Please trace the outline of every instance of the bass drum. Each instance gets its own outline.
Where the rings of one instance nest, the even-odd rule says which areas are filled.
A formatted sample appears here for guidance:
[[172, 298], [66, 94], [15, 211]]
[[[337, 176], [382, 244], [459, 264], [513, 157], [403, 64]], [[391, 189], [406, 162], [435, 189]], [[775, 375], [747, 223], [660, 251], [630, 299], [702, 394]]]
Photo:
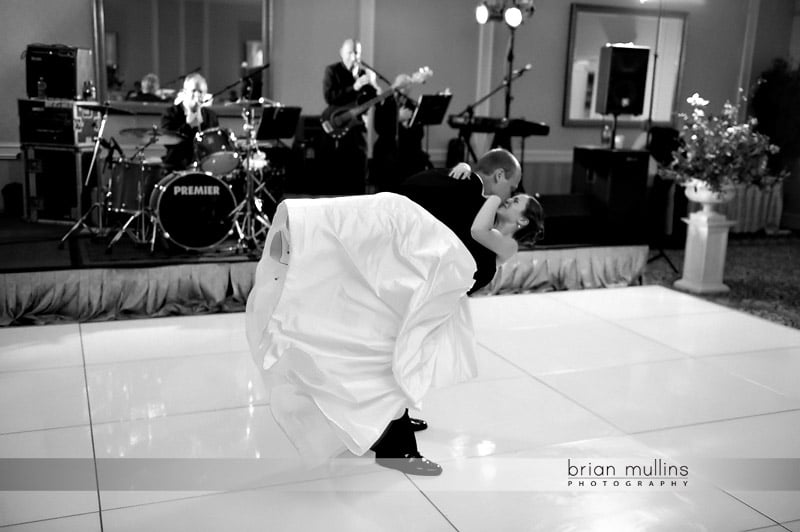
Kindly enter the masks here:
[[157, 220], [166, 239], [187, 250], [205, 250], [215, 247], [226, 239], [233, 231], [233, 218], [231, 213], [236, 207], [236, 202], [229, 186], [219, 178], [206, 173], [189, 171], [171, 173], [161, 180], [155, 187], [150, 197], [149, 205]]

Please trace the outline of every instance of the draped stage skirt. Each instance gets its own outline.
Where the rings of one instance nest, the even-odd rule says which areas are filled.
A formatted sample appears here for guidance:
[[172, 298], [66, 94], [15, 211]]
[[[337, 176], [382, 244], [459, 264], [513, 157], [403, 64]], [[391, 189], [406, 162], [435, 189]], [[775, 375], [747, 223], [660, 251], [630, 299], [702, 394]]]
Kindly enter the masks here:
[[375, 195], [308, 199], [286, 199], [277, 208], [247, 303], [246, 328], [250, 349], [264, 376], [273, 417], [309, 464], [318, 464], [346, 450], [362, 456], [381, 435], [388, 423], [410, 406], [418, 407], [430, 388], [464, 381], [476, 376], [476, 354], [473, 328], [466, 291], [471, 287], [476, 266], [468, 250], [448, 228], [411, 200], [389, 192]]

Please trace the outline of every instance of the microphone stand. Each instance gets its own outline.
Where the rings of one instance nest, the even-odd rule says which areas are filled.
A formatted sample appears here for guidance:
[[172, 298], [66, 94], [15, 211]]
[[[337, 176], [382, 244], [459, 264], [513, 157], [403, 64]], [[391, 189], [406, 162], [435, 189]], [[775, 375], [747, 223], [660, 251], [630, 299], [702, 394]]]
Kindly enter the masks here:
[[[485, 95], [466, 107], [464, 110], [457, 114], [457, 116], [464, 116], [471, 120], [474, 115], [475, 108], [504, 88], [510, 88], [511, 83], [526, 73], [528, 69], [525, 68], [509, 74], [504, 78], [502, 82]], [[463, 128], [460, 133], [465, 143], [467, 150], [472, 157], [473, 161], [477, 161], [477, 157], [472, 148], [470, 141], [471, 131], [467, 128]], [[464, 135], [465, 130], [470, 132]], [[511, 103], [507, 97], [507, 103]], [[504, 117], [507, 121], [508, 116]]]
[[[254, 154], [258, 151], [256, 118], [253, 109], [259, 105], [241, 98], [238, 102], [232, 102], [241, 106], [244, 123], [243, 128], [247, 135], [247, 145], [244, 156], [245, 198], [228, 215], [233, 221], [234, 229], [238, 235], [237, 243], [233, 249], [237, 251], [247, 250], [252, 256], [259, 256], [263, 250], [263, 238], [271, 226], [269, 218], [262, 210], [260, 201], [256, 194], [263, 191], [276, 204], [275, 198], [266, 190], [260, 170], [253, 167]], [[259, 74], [269, 67], [269, 63], [256, 69], [213, 94], [211, 99], [243, 83], [248, 79]], [[271, 105], [275, 103], [270, 100], [262, 99], [257, 104], [268, 101]]]
[[[88, 209], [74, 225], [62, 237], [59, 242], [59, 249], [63, 248], [64, 244], [75, 231], [82, 227], [85, 228], [94, 235], [103, 233], [104, 229], [103, 212], [107, 198], [110, 193], [111, 184], [109, 179], [108, 189], [104, 192], [101, 187], [100, 181], [98, 178], [97, 198]], [[104, 105], [104, 109], [96, 136], [90, 163], [84, 182], [84, 187], [88, 187], [92, 177], [109, 113], [109, 106], [107, 101]], [[95, 231], [85, 222], [96, 208], [98, 209], [97, 226]], [[103, 194], [102, 200], [99, 194]]]
[[482, 103], [504, 88], [510, 86], [511, 82], [517, 79], [526, 73], [528, 69], [520, 69], [517, 71], [513, 72], [509, 75], [505, 77], [501, 83], [484, 96], [466, 107], [462, 112], [458, 113], [458, 116], [474, 116], [474, 108]]
[[163, 83], [163, 87], [168, 87], [187, 77], [189, 75], [193, 73], [199, 72], [202, 68], [203, 67], [196, 67], [196, 68], [164, 84]]
[[255, 75], [259, 74], [270, 66], [269, 63], [267, 63], [244, 76], [216, 92], [211, 95], [212, 99], [239, 85], [244, 83], [248, 79], [255, 76]]
[[505, 117], [507, 120], [510, 116], [510, 108], [513, 98], [512, 94], [513, 68], [514, 53], [515, 33], [516, 29], [514, 27], [510, 27], [510, 33], [507, 56], [507, 74], [506, 78], [508, 81], [506, 85], [505, 98]]

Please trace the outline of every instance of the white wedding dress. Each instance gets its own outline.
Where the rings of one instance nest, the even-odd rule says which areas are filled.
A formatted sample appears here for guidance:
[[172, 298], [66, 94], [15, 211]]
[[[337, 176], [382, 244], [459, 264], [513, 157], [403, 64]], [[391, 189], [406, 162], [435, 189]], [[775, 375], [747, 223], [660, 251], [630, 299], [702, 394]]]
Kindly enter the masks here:
[[265, 379], [275, 420], [310, 464], [319, 463], [347, 449], [360, 456], [378, 439], [389, 422], [410, 406], [418, 406], [430, 388], [468, 380], [476, 375], [474, 332], [466, 293], [471, 286], [476, 265], [469, 252], [451, 231], [421, 207], [405, 197], [387, 192], [374, 195], [308, 199], [287, 199], [279, 205], [268, 234], [246, 310], [246, 329], [251, 352]]

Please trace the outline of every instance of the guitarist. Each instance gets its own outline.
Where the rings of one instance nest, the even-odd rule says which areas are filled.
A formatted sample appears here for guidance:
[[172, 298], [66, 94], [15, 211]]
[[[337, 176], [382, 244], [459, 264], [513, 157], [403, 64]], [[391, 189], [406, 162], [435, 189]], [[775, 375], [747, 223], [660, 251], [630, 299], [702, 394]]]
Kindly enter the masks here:
[[[362, 122], [352, 128], [343, 136], [337, 139], [328, 138], [324, 140], [327, 145], [328, 160], [326, 167], [331, 170], [326, 178], [327, 184], [322, 192], [339, 195], [363, 194], [365, 190], [367, 163], [366, 127]], [[326, 67], [323, 85], [323, 96], [329, 108], [353, 107], [377, 94], [377, 85], [374, 73], [363, 69], [360, 64], [361, 43], [352, 39], [346, 39], [340, 49], [341, 61]]]

